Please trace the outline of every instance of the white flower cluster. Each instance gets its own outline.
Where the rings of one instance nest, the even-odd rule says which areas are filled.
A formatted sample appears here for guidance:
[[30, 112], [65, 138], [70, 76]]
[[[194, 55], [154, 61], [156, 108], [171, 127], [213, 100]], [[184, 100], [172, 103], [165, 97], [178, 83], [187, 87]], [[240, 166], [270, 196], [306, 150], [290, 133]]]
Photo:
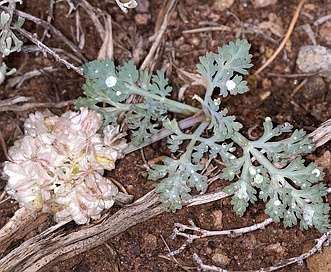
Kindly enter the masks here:
[[8, 180], [6, 187], [7, 192], [23, 206], [33, 212], [40, 211], [46, 213], [52, 213], [56, 222], [72, 219], [78, 224], [86, 224], [92, 219], [99, 219], [102, 211], [111, 207], [114, 203], [114, 197], [118, 192], [118, 188], [109, 180], [103, 177], [104, 171], [114, 169], [116, 160], [123, 157], [123, 150], [127, 145], [118, 127], [106, 126], [101, 134], [97, 132], [101, 126], [102, 118], [97, 112], [82, 108], [80, 112], [69, 111], [58, 117], [49, 112], [30, 114], [24, 125], [25, 135], [14, 143], [8, 152], [10, 160], [5, 162], [4, 169], [5, 176]]

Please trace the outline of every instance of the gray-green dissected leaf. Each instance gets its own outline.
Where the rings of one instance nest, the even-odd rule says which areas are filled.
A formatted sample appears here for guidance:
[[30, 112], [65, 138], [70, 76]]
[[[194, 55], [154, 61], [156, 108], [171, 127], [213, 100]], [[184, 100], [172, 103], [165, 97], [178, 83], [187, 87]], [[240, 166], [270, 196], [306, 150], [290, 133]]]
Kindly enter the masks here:
[[[96, 60], [92, 61], [83, 65], [83, 72], [84, 76], [90, 80], [90, 84], [92, 88], [96, 91], [103, 91], [108, 90], [109, 99], [114, 102], [119, 102], [123, 101], [129, 97], [130, 92], [126, 86], [126, 84], [133, 85], [136, 83], [139, 77], [139, 73], [132, 61], [127, 62], [123, 66], [119, 67], [115, 67], [114, 63], [110, 59], [106, 59], [102, 61]], [[113, 84], [108, 84], [109, 79], [115, 80]]]
[[[249, 52], [250, 44], [245, 40], [241, 40], [237, 39], [235, 43], [231, 42], [227, 45], [224, 46], [218, 49], [218, 54], [212, 53], [211, 52], [207, 53], [205, 57], [200, 57], [200, 64], [197, 65], [197, 70], [200, 74], [206, 78], [208, 84], [210, 85], [209, 88], [213, 89], [218, 86], [221, 96], [226, 97], [230, 91], [231, 94], [243, 93], [248, 90], [248, 88], [245, 81], [242, 81], [242, 78], [234, 73], [247, 74], [247, 69], [253, 66], [250, 62], [252, 56]], [[228, 91], [226, 84], [228, 80], [232, 80], [236, 83], [236, 87]]]

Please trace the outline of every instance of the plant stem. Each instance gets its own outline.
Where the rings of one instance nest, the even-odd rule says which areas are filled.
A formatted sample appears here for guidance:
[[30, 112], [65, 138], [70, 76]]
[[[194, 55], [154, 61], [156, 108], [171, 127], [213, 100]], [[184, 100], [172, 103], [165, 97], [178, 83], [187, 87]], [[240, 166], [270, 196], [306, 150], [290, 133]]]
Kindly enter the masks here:
[[241, 147], [242, 149], [247, 150], [248, 150], [257, 161], [267, 169], [269, 173], [275, 173], [277, 170], [269, 160], [258, 150], [252, 145], [251, 145], [249, 140], [242, 135], [241, 133], [237, 132], [235, 132], [231, 139]]
[[126, 87], [132, 91], [132, 93], [137, 94], [145, 98], [151, 98], [154, 100], [158, 101], [163, 104], [167, 107], [169, 111], [182, 114], [188, 116], [193, 115], [199, 112], [200, 110], [201, 109], [173, 100], [169, 99], [165, 97], [162, 97], [158, 95], [152, 94], [149, 92], [135, 85], [132, 85], [126, 84]]
[[206, 78], [207, 84], [207, 88], [205, 93], [204, 100], [206, 103], [207, 99], [207, 98], [211, 97], [213, 92], [213, 89], [215, 88], [212, 87], [213, 85], [211, 81], [210, 82], [209, 78]]
[[[152, 136], [151, 135], [150, 141], [145, 142], [141, 144], [138, 146], [134, 146], [130, 143], [127, 148], [124, 150], [124, 154], [128, 154], [139, 149], [149, 145], [162, 139], [174, 133], [170, 130], [165, 128], [162, 128], [159, 133]], [[199, 111], [199, 113], [182, 120], [181, 119], [178, 123], [180, 129], [185, 129], [193, 126], [196, 124], [206, 121], [206, 116], [200, 113]]]

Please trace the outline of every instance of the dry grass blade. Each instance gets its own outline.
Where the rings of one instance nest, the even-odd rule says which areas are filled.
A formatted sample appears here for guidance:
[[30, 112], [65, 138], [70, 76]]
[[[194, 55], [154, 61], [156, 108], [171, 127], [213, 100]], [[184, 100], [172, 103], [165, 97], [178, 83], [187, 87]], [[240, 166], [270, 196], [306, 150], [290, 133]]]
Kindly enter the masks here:
[[108, 14], [107, 13], [105, 20], [105, 26], [106, 24], [104, 40], [100, 50], [99, 50], [97, 59], [99, 60], [103, 60], [107, 58], [113, 60], [113, 51], [114, 49], [112, 31], [112, 19], [110, 15]]
[[154, 41], [147, 56], [146, 57], [141, 66], [140, 69], [145, 69], [146, 67], [150, 67], [151, 69], [151, 62], [154, 57], [155, 59], [155, 54], [160, 45], [161, 41], [162, 38], [167, 28], [169, 18], [174, 10], [178, 2], [178, 0], [170, 0], [172, 1], [165, 2], [160, 12], [158, 19], [156, 23], [155, 31], [156, 33], [153, 38], [154, 38]]
[[275, 52], [274, 53], [267, 61], [267, 62], [262, 65], [254, 74], [254, 75], [258, 75], [261, 72], [267, 67], [269, 66], [271, 62], [275, 59], [284, 47], [286, 44], [291, 35], [295, 25], [300, 13], [301, 9], [306, 1], [307, 0], [301, 0], [298, 5], [291, 22], [287, 32], [282, 42]]

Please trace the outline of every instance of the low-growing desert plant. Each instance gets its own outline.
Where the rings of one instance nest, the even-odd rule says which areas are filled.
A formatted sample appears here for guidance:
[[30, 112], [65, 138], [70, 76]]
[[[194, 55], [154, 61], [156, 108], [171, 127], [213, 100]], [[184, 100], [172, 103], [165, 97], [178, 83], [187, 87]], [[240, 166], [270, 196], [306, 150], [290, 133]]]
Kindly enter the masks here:
[[[140, 147], [164, 137], [164, 127], [171, 135], [168, 140], [169, 148], [174, 156], [164, 157], [162, 165], [154, 165], [148, 178], [161, 181], [155, 187], [166, 210], [173, 211], [182, 207], [182, 202], [191, 198], [190, 192], [193, 188], [203, 193], [208, 189], [207, 177], [201, 173], [204, 166], [201, 161], [204, 156], [211, 158], [221, 158], [225, 166], [219, 179], [234, 181], [223, 190], [233, 195], [231, 203], [237, 214], [243, 215], [249, 204], [257, 201], [257, 197], [267, 202], [265, 212], [276, 222], [283, 220], [284, 226], [293, 226], [300, 220], [301, 229], [315, 226], [321, 233], [329, 229], [329, 206], [322, 202], [327, 190], [322, 182], [324, 174], [322, 168], [313, 163], [307, 164], [302, 155], [314, 151], [314, 146], [302, 129], [292, 131], [292, 125], [285, 123], [274, 127], [271, 119], [266, 117], [264, 123], [264, 133], [258, 140], [250, 141], [239, 132], [242, 126], [233, 116], [229, 116], [226, 108], [221, 109], [221, 99], [229, 95], [243, 94], [248, 91], [247, 83], [241, 75], [248, 74], [247, 69], [252, 66], [249, 51], [250, 46], [246, 40], [236, 40], [218, 49], [217, 53], [210, 52], [200, 59], [197, 70], [205, 79], [207, 87], [203, 98], [196, 95], [192, 97], [199, 102], [202, 107], [197, 108], [170, 99], [171, 88], [163, 72], [159, 71], [153, 76], [146, 70], [139, 71], [131, 61], [117, 68], [111, 60], [89, 62], [83, 66], [83, 73], [88, 79], [84, 87], [86, 97], [77, 100], [76, 109], [86, 106], [99, 112], [104, 116], [105, 125], [115, 125], [120, 114], [124, 114], [124, 124], [127, 124], [132, 135], [131, 143], [127, 150], [133, 150], [133, 146]], [[126, 99], [133, 94], [140, 96], [143, 101], [139, 103], [125, 103]], [[170, 119], [168, 113], [176, 113], [190, 117], [178, 122], [177, 118]], [[196, 123], [200, 124], [189, 133], [185, 133], [181, 128], [190, 126]], [[275, 141], [275, 137], [292, 132], [290, 137]], [[184, 152], [178, 151], [185, 142]], [[237, 151], [238, 146], [242, 152]]]
[[[166, 210], [175, 211], [182, 208], [183, 201], [190, 200], [192, 188], [203, 193], [208, 189], [207, 176], [202, 173], [204, 166], [201, 160], [205, 157], [221, 159], [225, 165], [219, 178], [233, 182], [222, 190], [232, 196], [232, 205], [238, 215], [243, 215], [249, 204], [256, 202], [258, 197], [267, 203], [265, 211], [275, 222], [283, 221], [285, 226], [294, 226], [299, 220], [302, 230], [313, 226], [323, 233], [329, 229], [329, 206], [322, 201], [327, 192], [322, 182], [324, 174], [322, 168], [313, 163], [307, 163], [301, 155], [314, 151], [314, 146], [302, 130], [294, 130], [288, 122], [274, 127], [270, 118], [266, 117], [264, 123], [264, 134], [257, 140], [249, 140], [239, 132], [242, 126], [234, 117], [229, 115], [226, 108], [221, 108], [221, 99], [229, 95], [243, 94], [248, 91], [247, 83], [242, 77], [252, 65], [249, 50], [250, 46], [246, 40], [237, 40], [218, 49], [217, 53], [210, 52], [200, 59], [197, 70], [205, 79], [207, 88], [203, 98], [196, 95], [192, 97], [199, 102], [202, 107], [195, 107], [169, 99], [172, 90], [162, 70], [153, 75], [147, 70], [138, 70], [131, 60], [122, 66], [116, 66], [111, 60], [93, 61], [83, 65], [83, 72], [87, 80], [83, 88], [86, 97], [79, 98], [76, 103], [76, 109], [88, 108], [103, 115], [103, 128], [117, 127], [118, 118], [122, 118], [122, 125], [126, 125], [132, 140], [123, 152], [127, 153], [152, 143], [171, 134], [168, 140], [169, 148], [174, 156], [164, 158], [162, 164], [153, 166], [148, 178], [161, 181], [156, 185], [156, 190]], [[60, 168], [46, 177], [69, 176], [63, 183], [72, 185], [81, 182], [74, 176], [88, 169], [82, 169], [86, 164], [73, 163], [70, 156], [69, 168]], [[94, 145], [87, 145], [89, 148], [76, 154], [80, 162], [86, 154], [86, 160], [93, 164], [96, 158], [98, 163], [107, 163], [107, 157], [100, 157], [97, 152], [89, 150]], [[61, 209], [61, 202], [44, 201], [50, 194], [43, 194], [38, 200], [38, 205], [44, 202], [56, 204], [56, 210]], [[127, 98], [132, 94], [140, 96], [142, 102], [134, 103], [127, 103]], [[13, 196], [20, 190], [12, 186], [10, 181], [7, 187]], [[175, 118], [169, 119], [171, 113], [188, 117], [179, 121]], [[282, 134], [292, 132], [291, 136], [280, 140], [274, 138]], [[88, 179], [83, 186], [93, 192], [92, 183]], [[43, 186], [42, 181], [44, 177], [36, 177], [39, 188]], [[8, 172], [9, 180], [15, 177], [14, 171]], [[51, 147], [57, 144], [57, 138], [52, 142], [47, 142]], [[87, 204], [94, 205], [88, 202], [78, 204], [84, 209]], [[189, 134], [182, 130], [188, 127], [192, 127]], [[49, 118], [45, 118], [43, 123], [48, 122]], [[10, 157], [15, 158], [13, 150]], [[100, 205], [96, 208], [104, 207], [108, 205]], [[9, 162], [7, 168], [14, 162]], [[89, 135], [86, 127], [85, 133]]]

